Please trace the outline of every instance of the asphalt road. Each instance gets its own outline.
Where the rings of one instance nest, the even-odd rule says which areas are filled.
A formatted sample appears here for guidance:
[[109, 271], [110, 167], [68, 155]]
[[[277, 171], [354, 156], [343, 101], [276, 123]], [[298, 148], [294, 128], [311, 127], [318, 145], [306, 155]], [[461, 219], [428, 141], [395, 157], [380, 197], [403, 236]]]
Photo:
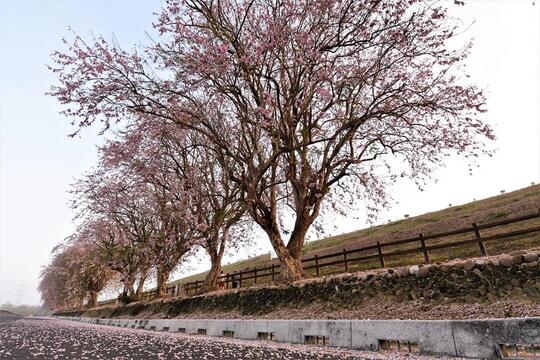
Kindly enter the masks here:
[[25, 318], [17, 321], [6, 322], [0, 325], [0, 359], [77, 359], [81, 360], [88, 359], [129, 359], [138, 360], [161, 359], [200, 359], [207, 360], [216, 359], [226, 360], [249, 359], [264, 360], [351, 359], [427, 359], [423, 357], [406, 354], [363, 352], [352, 350], [326, 348], [304, 345], [294, 345], [260, 341], [251, 341], [149, 331], [72, 322], [66, 320], [50, 319]]
[[2, 326], [2, 324], [5, 324], [11, 321], [15, 321], [21, 319], [22, 317], [15, 314], [4, 312], [0, 311], [0, 326]]

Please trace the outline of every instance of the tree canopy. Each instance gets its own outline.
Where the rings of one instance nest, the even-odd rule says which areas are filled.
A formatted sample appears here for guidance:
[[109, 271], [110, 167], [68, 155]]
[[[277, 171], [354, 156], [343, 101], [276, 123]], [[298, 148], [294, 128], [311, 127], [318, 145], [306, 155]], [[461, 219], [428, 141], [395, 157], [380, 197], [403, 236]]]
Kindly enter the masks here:
[[[100, 36], [86, 41], [77, 35], [67, 43], [68, 50], [54, 52], [52, 69], [59, 81], [48, 92], [66, 106], [63, 114], [72, 119], [76, 132], [100, 122], [105, 133], [114, 125], [123, 128], [102, 150], [100, 170], [90, 176], [87, 194], [94, 192], [103, 197], [99, 184], [110, 181], [119, 183], [105, 191], [105, 197], [126, 198], [132, 211], [146, 214], [143, 221], [153, 234], [143, 240], [138, 234], [131, 243], [143, 244], [140, 251], [155, 254], [150, 266], [165, 266], [161, 272], [167, 276], [189, 249], [203, 245], [212, 259], [213, 278], [207, 280], [208, 289], [213, 287], [225, 245], [230, 242], [229, 229], [240, 228], [248, 221], [258, 225], [267, 235], [281, 262], [281, 280], [286, 282], [304, 278], [300, 255], [308, 231], [324, 212], [345, 212], [362, 197], [373, 211], [387, 204], [388, 185], [406, 176], [421, 184], [453, 153], [471, 159], [489, 152], [483, 143], [494, 138], [492, 130], [481, 118], [486, 109], [484, 93], [468, 77], [463, 64], [472, 46], [471, 42], [454, 49], [449, 43], [459, 30], [458, 21], [449, 17], [444, 3], [421, 0], [220, 0], [168, 0], [153, 25], [160, 36], [150, 44], [128, 51]], [[130, 216], [88, 206], [88, 210], [116, 223], [124, 237], [131, 236], [126, 227], [135, 226]], [[96, 207], [110, 206], [99, 200]]]

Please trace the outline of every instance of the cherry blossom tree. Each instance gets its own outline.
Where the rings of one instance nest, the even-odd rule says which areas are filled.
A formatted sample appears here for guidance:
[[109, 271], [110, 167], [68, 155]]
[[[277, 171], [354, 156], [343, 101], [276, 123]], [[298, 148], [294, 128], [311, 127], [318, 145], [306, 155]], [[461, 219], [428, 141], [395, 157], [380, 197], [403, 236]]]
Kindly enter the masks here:
[[201, 243], [201, 231], [206, 229], [206, 225], [201, 223], [201, 216], [194, 204], [200, 195], [191, 168], [185, 165], [185, 158], [172, 154], [163, 153], [163, 139], [165, 134], [160, 126], [149, 127], [142, 123], [138, 125], [147, 127], [138, 131], [128, 129], [120, 140], [110, 142], [100, 150], [102, 157], [102, 168], [106, 171], [115, 174], [122, 174], [121, 178], [128, 178], [132, 180], [131, 189], [135, 206], [141, 206], [141, 202], [149, 209], [144, 213], [150, 227], [149, 236], [146, 243], [147, 257], [157, 272], [158, 295], [164, 297], [169, 275], [178, 265], [182, 257]]
[[[128, 127], [117, 140], [111, 141], [102, 149], [104, 161], [109, 164], [122, 165], [135, 171], [147, 181], [170, 191], [173, 181], [184, 183], [189, 189], [190, 201], [183, 204], [190, 207], [189, 211], [196, 215], [198, 233], [191, 235], [201, 240], [197, 242], [204, 248], [210, 257], [211, 267], [202, 286], [203, 291], [213, 290], [217, 288], [217, 281], [221, 271], [221, 263], [226, 247], [237, 245], [245, 241], [245, 237], [230, 237], [231, 227], [237, 226], [245, 211], [240, 202], [240, 189], [236, 184], [229, 181], [220, 164], [227, 159], [218, 159], [215, 152], [206, 138], [154, 118], [146, 118]], [[177, 202], [182, 200], [178, 193], [172, 192], [169, 197]]]
[[443, 3], [420, 0], [287, 0], [275, 1], [257, 0], [223, 1], [201, 0], [169, 0], [155, 24], [162, 36], [142, 51], [129, 52], [98, 37], [90, 45], [77, 36], [67, 51], [53, 54], [60, 83], [49, 92], [67, 106], [65, 112], [80, 129], [102, 120], [105, 130], [112, 124], [126, 120], [137, 121], [142, 117], [154, 117], [197, 133], [211, 143], [227, 179], [241, 190], [240, 199], [248, 214], [267, 234], [281, 262], [281, 280], [291, 281], [305, 276], [301, 262], [301, 251], [308, 231], [325, 208], [344, 211], [348, 207], [337, 199], [348, 194], [369, 199], [373, 209], [385, 204], [387, 185], [400, 177], [411, 177], [420, 184], [427, 180], [434, 169], [443, 164], [446, 156], [456, 153], [472, 159], [485, 152], [484, 141], [494, 137], [490, 128], [480, 119], [485, 107], [484, 94], [467, 78], [463, 63], [471, 48], [470, 42], [456, 49], [448, 45], [458, 30], [458, 22], [448, 17]]
[[190, 209], [183, 202], [189, 201], [189, 197], [185, 192], [182, 196], [182, 203], [173, 203], [169, 200], [171, 195], [163, 188], [155, 188], [154, 194], [157, 205], [157, 217], [158, 221], [155, 224], [155, 235], [151, 238], [149, 249], [152, 261], [156, 268], [157, 272], [157, 296], [162, 297], [166, 295], [167, 285], [171, 272], [175, 270], [184, 256], [198, 245], [197, 228], [194, 224], [195, 217], [186, 209]]
[[105, 263], [101, 252], [93, 244], [87, 236], [91, 235], [86, 231], [78, 231], [69, 237], [66, 241], [54, 249], [52, 262], [42, 270], [40, 282], [38, 288], [41, 293], [44, 304], [51, 308], [81, 307], [86, 298], [88, 307], [96, 307], [98, 294], [112, 278], [114, 274]]
[[100, 249], [95, 246], [94, 241], [90, 238], [94, 235], [83, 230], [75, 233], [68, 239], [69, 245], [68, 249], [70, 256], [69, 267], [71, 274], [68, 284], [74, 293], [81, 292], [86, 295], [88, 307], [92, 308], [98, 306], [98, 295], [115, 274], [111, 271]]
[[[121, 298], [122, 302], [127, 302], [140, 299], [147, 274], [149, 265], [147, 259], [143, 256], [141, 247], [142, 243], [138, 242], [136, 237], [128, 236], [123, 227], [119, 226], [117, 222], [102, 215], [99, 217], [87, 219], [82, 226], [89, 235], [88, 238], [96, 247], [100, 251], [104, 261], [110, 269], [120, 274], [119, 279], [123, 286], [123, 290]], [[138, 280], [137, 292], [135, 291], [134, 284]]]
[[50, 309], [55, 309], [79, 307], [83, 305], [83, 297], [73, 297], [68, 291], [67, 285], [69, 278], [69, 271], [67, 257], [63, 251], [63, 246], [59, 245], [53, 249], [51, 262], [43, 267], [40, 273], [40, 280], [38, 286], [38, 291], [39, 291], [44, 305]]
[[[198, 194], [194, 209], [199, 216], [200, 221], [206, 226], [202, 234], [202, 246], [210, 257], [211, 266], [201, 287], [201, 291], [209, 291], [217, 289], [218, 278], [221, 274], [222, 259], [227, 247], [234, 248], [246, 243], [248, 239], [239, 231], [247, 220], [243, 218], [245, 211], [240, 200], [241, 190], [237, 184], [229, 181], [227, 175], [220, 164], [228, 160], [224, 158], [216, 159], [215, 154], [203, 137], [196, 150], [187, 155], [195, 174]], [[172, 141], [166, 149], [173, 149], [179, 144]]]
[[[121, 281], [124, 286], [122, 300], [140, 300], [151, 265], [148, 256], [148, 244], [153, 231], [151, 219], [152, 209], [137, 197], [139, 189], [132, 179], [108, 172], [101, 167], [80, 179], [73, 187], [72, 193], [74, 197], [72, 208], [77, 212], [77, 218], [82, 218], [88, 230], [94, 232], [93, 239], [106, 255], [109, 267], [121, 273]], [[134, 286], [137, 280], [136, 291]]]

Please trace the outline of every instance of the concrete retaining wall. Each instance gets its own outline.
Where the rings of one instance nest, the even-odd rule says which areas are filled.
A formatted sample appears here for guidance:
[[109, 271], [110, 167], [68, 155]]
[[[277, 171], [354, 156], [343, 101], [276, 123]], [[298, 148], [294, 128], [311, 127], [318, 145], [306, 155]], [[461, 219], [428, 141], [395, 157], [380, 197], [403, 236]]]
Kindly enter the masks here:
[[540, 318], [520, 318], [504, 319], [449, 321], [383, 320], [201, 320], [175, 319], [104, 319], [69, 317], [60, 318], [89, 323], [150, 330], [176, 332], [184, 331], [188, 334], [197, 334], [200, 329], [205, 329], [208, 336], [223, 336], [223, 331], [234, 332], [234, 338], [245, 339], [257, 339], [259, 333], [272, 333], [274, 341], [293, 343], [304, 343], [306, 336], [327, 337], [330, 346], [350, 348], [375, 351], [379, 349], [379, 340], [397, 340], [417, 343], [420, 353], [427, 354], [483, 358], [500, 358], [499, 344], [540, 344]]

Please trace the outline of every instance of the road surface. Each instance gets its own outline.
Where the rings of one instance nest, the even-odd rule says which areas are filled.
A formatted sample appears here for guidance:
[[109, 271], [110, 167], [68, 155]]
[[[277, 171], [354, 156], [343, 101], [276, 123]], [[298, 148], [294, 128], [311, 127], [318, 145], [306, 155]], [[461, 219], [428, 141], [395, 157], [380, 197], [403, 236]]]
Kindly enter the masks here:
[[130, 359], [134, 360], [167, 359], [235, 360], [240, 359], [268, 360], [347, 359], [386, 359], [390, 358], [415, 359], [426, 359], [426, 357], [378, 353], [300, 345], [281, 344], [272, 342], [241, 340], [149, 331], [73, 322], [65, 320], [45, 318], [25, 318], [0, 325], [0, 359], [77, 359], [81, 360], [100, 359]]
[[6, 323], [11, 321], [15, 321], [22, 318], [21, 316], [8, 312], [0, 310], [0, 326], [2, 326], [2, 324], [6, 324]]

